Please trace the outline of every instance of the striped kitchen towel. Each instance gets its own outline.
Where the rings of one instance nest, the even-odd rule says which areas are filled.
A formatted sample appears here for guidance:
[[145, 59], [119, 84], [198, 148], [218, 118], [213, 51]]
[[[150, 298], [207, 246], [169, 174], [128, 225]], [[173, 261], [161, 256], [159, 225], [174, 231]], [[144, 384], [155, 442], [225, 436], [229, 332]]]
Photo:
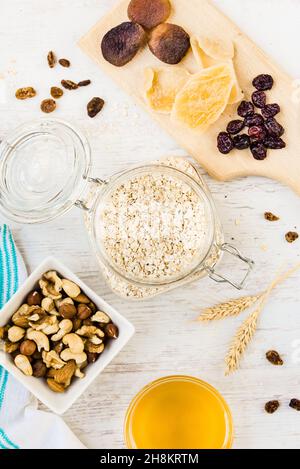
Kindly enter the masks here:
[[[37, 410], [37, 400], [18, 382], [12, 377], [8, 373], [4, 368], [0, 367], [0, 449], [54, 449], [58, 448], [71, 449], [85, 449], [83, 445], [75, 436], [61, 418], [49, 412]], [[10, 229], [4, 224], [0, 229], [0, 310], [24, 281], [27, 275], [26, 268], [21, 256], [16, 247]]]

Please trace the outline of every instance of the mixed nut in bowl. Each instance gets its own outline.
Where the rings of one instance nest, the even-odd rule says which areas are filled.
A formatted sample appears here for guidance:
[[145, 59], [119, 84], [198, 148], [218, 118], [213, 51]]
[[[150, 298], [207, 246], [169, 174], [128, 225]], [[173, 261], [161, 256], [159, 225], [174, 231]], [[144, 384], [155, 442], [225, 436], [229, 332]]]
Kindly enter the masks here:
[[0, 363], [38, 398], [52, 410], [57, 413], [64, 413], [96, 377], [123, 347], [134, 333], [134, 328], [128, 321], [98, 296], [56, 259], [48, 258], [35, 270], [2, 310], [0, 316], [0, 339], [1, 344]]

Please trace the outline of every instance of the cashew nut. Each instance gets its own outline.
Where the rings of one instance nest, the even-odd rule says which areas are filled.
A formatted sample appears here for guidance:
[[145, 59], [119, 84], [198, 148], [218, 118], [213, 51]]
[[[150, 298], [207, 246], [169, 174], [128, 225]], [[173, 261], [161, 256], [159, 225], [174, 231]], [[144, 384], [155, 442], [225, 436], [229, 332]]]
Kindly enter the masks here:
[[23, 338], [25, 334], [25, 330], [22, 328], [18, 326], [13, 326], [8, 329], [8, 337], [9, 341], [13, 343], [16, 342], [20, 341]]
[[76, 332], [78, 335], [90, 338], [91, 337], [95, 336], [95, 335], [101, 338], [105, 335], [102, 330], [98, 328], [95, 326], [87, 326], [85, 325], [76, 331]]
[[27, 337], [29, 340], [33, 340], [36, 344], [39, 352], [43, 349], [46, 351], [50, 351], [50, 346], [48, 337], [43, 332], [30, 329], [30, 330], [27, 331]]
[[55, 341], [60, 341], [66, 334], [70, 333], [73, 327], [73, 324], [71, 320], [67, 319], [63, 319], [59, 324], [59, 330], [56, 334], [51, 337], [51, 340], [57, 342]]
[[76, 368], [75, 375], [77, 377], [81, 379], [85, 377], [85, 374], [79, 369], [81, 368]]
[[63, 279], [62, 282], [62, 287], [66, 294], [71, 298], [76, 298], [81, 292], [81, 291], [78, 285], [77, 285], [73, 282], [67, 279]]
[[94, 322], [98, 322], [104, 324], [108, 324], [111, 320], [107, 314], [101, 311], [97, 311], [92, 317], [91, 320]]
[[83, 352], [84, 350], [84, 343], [81, 337], [74, 333], [70, 333], [72, 334], [68, 334], [63, 337], [63, 343], [68, 346], [72, 353], [78, 354]]
[[33, 370], [31, 364], [29, 360], [25, 355], [20, 354], [15, 357], [14, 362], [17, 367], [18, 368], [27, 376], [32, 376], [33, 372]]
[[46, 297], [42, 299], [41, 306], [46, 312], [51, 313], [52, 311], [55, 307], [53, 299], [50, 298], [50, 297]]
[[71, 351], [70, 348], [66, 348], [68, 349], [63, 350], [60, 355], [61, 359], [65, 361], [74, 360], [75, 360], [78, 365], [79, 365], [87, 360], [87, 356], [85, 352], [83, 352], [76, 354]]
[[89, 341], [85, 344], [85, 349], [90, 353], [95, 353], [99, 354], [103, 352], [104, 348], [104, 344], [102, 343], [99, 345], [95, 345]]
[[91, 336], [89, 340], [92, 344], [96, 345], [100, 345], [103, 342], [101, 338], [100, 340], [100, 338], [96, 336], [92, 336], [92, 338]]
[[60, 369], [61, 368], [66, 364], [53, 349], [49, 352], [44, 351], [43, 350], [42, 355], [43, 360], [47, 367], [48, 368]]

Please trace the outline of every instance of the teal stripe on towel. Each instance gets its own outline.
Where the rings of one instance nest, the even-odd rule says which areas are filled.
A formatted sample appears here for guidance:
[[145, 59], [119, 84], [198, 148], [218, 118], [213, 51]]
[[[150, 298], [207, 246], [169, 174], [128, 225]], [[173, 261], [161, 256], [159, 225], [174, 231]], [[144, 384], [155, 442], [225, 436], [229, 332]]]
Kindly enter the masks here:
[[[3, 229], [0, 229], [1, 237], [0, 256], [0, 290], [1, 294], [0, 301], [0, 307], [2, 307], [18, 289], [18, 268], [16, 251], [11, 232], [8, 230], [7, 225], [4, 225]], [[0, 411], [3, 404], [9, 373], [0, 367]], [[11, 441], [5, 433], [3, 429], [0, 429], [0, 448], [5, 449], [18, 449], [19, 447]], [[4, 262], [6, 267], [7, 281], [8, 282], [4, 282]], [[4, 292], [5, 284], [6, 283], [7, 287], [6, 292]], [[5, 251], [3, 252], [1, 248]]]
[[0, 437], [4, 443], [5, 444], [6, 444], [11, 447], [5, 449], [19, 449], [19, 447], [12, 442], [8, 437], [2, 428], [0, 428]]

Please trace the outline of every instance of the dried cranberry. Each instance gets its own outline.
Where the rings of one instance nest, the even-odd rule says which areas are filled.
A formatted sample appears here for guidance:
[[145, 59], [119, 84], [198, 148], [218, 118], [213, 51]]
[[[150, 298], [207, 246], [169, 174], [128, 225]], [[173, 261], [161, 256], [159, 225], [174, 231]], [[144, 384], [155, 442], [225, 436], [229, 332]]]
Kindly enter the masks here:
[[267, 156], [267, 150], [263, 143], [257, 143], [251, 145], [251, 150], [253, 157], [257, 160], [264, 160]]
[[286, 143], [280, 138], [278, 137], [268, 136], [264, 141], [265, 146], [270, 149], [282, 149], [286, 147]]
[[245, 125], [243, 120], [242, 120], [236, 119], [238, 120], [232, 120], [227, 126], [227, 132], [230, 134], [237, 134], [243, 129]]
[[223, 154], [228, 154], [234, 147], [233, 142], [230, 136], [227, 132], [220, 132], [217, 139], [217, 144], [219, 151]]
[[252, 101], [254, 105], [258, 108], [263, 108], [266, 104], [266, 95], [264, 91], [254, 91], [252, 95]]
[[249, 136], [251, 140], [251, 143], [259, 142], [264, 140], [267, 136], [267, 133], [264, 127], [265, 126], [253, 126], [249, 128], [248, 133]]
[[257, 126], [262, 125], [264, 124], [264, 120], [262, 116], [259, 114], [252, 114], [254, 115], [247, 116], [245, 119], [245, 126], [249, 127], [253, 126]]
[[242, 101], [239, 106], [237, 112], [239, 116], [244, 117], [251, 115], [254, 113], [254, 107], [252, 103], [247, 101]]
[[275, 118], [272, 117], [272, 118], [267, 119], [265, 122], [265, 126], [270, 136], [281, 137], [284, 133], [285, 131], [283, 127], [277, 122]]
[[273, 117], [279, 113], [280, 111], [280, 106], [277, 104], [269, 104], [265, 106], [264, 106], [261, 111], [262, 115], [265, 119], [272, 117]]
[[258, 76], [252, 81], [253, 85], [257, 90], [262, 91], [270, 90], [273, 87], [274, 81], [271, 75], [266, 74], [262, 74]]
[[243, 150], [249, 148], [250, 144], [250, 139], [248, 135], [246, 134], [242, 134], [240, 135], [236, 135], [233, 139], [234, 147], [239, 150]]

